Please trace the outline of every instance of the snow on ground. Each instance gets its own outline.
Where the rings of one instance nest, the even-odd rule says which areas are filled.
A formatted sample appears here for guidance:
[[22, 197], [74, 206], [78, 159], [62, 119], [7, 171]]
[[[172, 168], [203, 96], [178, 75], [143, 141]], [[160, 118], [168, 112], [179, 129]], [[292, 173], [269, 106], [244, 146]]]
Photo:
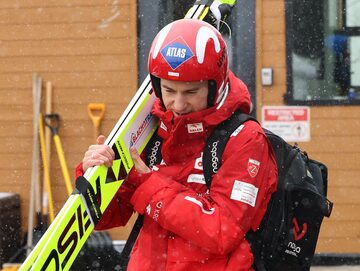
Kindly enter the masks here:
[[359, 265], [357, 266], [315, 266], [310, 268], [310, 271], [360, 271], [360, 267]]

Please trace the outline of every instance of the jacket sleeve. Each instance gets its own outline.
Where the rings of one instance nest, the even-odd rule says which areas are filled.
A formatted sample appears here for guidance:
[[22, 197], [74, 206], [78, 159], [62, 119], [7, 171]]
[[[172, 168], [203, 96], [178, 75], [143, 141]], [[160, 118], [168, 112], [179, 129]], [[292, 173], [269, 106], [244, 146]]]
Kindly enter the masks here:
[[156, 221], [164, 228], [212, 253], [221, 254], [227, 254], [241, 243], [245, 235], [250, 228], [257, 229], [265, 212], [272, 192], [276, 190], [277, 172], [276, 164], [270, 144], [259, 125], [255, 122], [249, 121], [238, 135], [230, 138], [223, 155], [222, 165], [217, 173], [213, 177], [209, 194], [199, 195], [189, 188], [171, 179], [171, 177], [162, 175], [161, 171], [153, 173], [135, 192], [131, 200], [136, 211], [146, 214]]
[[[124, 226], [128, 221], [133, 213], [133, 208], [130, 203], [130, 199], [134, 191], [134, 187], [128, 183], [127, 184], [126, 179], [123, 184], [122, 184], [112, 200], [109, 204], [95, 228], [97, 230], [103, 230], [108, 229], [119, 226]], [[76, 167], [75, 172], [76, 178], [84, 174], [82, 167], [82, 162]], [[132, 175], [132, 178], [139, 178], [138, 174], [134, 170], [129, 173]]]
[[125, 226], [129, 220], [133, 213], [133, 208], [130, 202], [130, 198], [134, 191], [133, 187], [128, 185], [125, 180], [109, 204], [95, 228], [97, 230], [104, 230], [120, 226]]

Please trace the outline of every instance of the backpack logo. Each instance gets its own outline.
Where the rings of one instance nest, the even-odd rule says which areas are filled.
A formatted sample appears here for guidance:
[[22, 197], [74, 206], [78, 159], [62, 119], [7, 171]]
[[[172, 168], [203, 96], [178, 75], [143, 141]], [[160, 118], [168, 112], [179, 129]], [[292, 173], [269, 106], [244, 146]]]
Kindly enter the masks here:
[[293, 222], [294, 227], [293, 236], [294, 234], [294, 239], [297, 241], [304, 237], [307, 232], [307, 223], [304, 223], [302, 228], [301, 230], [298, 224], [298, 222], [296, 218], [297, 217], [294, 217], [292, 222]]
[[260, 162], [256, 160], [250, 158], [248, 162], [248, 171], [249, 175], [253, 178], [256, 177], [256, 176], [258, 173], [260, 165]]

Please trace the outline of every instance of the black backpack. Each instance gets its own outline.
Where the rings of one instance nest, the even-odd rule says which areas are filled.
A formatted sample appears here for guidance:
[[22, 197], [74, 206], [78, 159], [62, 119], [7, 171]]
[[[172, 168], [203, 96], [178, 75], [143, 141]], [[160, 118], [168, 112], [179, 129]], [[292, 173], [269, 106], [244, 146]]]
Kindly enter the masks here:
[[[254, 264], [257, 271], [304, 271], [309, 270], [314, 255], [321, 224], [324, 217], [330, 217], [333, 204], [326, 198], [327, 192], [327, 167], [323, 164], [310, 158], [296, 146], [291, 146], [280, 137], [265, 129], [265, 133], [271, 144], [275, 154], [278, 170], [278, 178], [277, 191], [272, 195], [265, 215], [258, 230], [254, 232], [248, 232], [246, 237], [250, 244], [254, 255]], [[254, 118], [238, 111], [218, 126], [207, 140], [203, 156], [203, 170], [207, 186], [210, 190], [212, 176], [221, 167], [221, 158], [227, 142], [232, 133], [241, 125], [249, 120], [258, 121]], [[162, 140], [155, 134], [146, 149], [146, 162], [150, 166], [161, 162], [161, 146]], [[140, 217], [130, 235], [122, 255], [122, 261], [127, 262], [131, 249], [141, 227], [142, 220]]]

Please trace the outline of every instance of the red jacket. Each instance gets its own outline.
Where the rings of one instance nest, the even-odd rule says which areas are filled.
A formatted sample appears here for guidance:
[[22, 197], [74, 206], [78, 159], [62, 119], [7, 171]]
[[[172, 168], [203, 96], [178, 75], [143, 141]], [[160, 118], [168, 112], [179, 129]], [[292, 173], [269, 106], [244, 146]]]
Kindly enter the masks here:
[[[133, 170], [104, 214], [96, 229], [104, 229], [125, 225], [134, 210], [141, 214], [145, 214], [144, 224], [133, 249], [128, 268], [129, 271], [165, 271], [193, 271], [221, 271], [252, 270], [253, 257], [248, 242], [243, 238], [248, 230], [258, 228], [272, 193], [276, 189], [277, 171], [275, 159], [269, 143], [262, 129], [256, 122], [248, 121], [233, 134], [228, 142], [223, 155], [221, 167], [213, 177], [210, 192], [207, 192], [202, 169], [202, 155], [205, 139], [217, 125], [226, 119], [236, 110], [241, 108], [244, 113], [248, 113], [250, 108], [250, 98], [246, 86], [232, 74], [230, 74], [230, 92], [224, 104], [218, 109], [214, 107], [176, 118], [172, 123], [172, 112], [165, 112], [158, 101], [154, 106], [153, 112], [160, 120], [158, 133], [163, 138], [162, 153], [164, 164], [156, 166], [153, 172], [141, 175]], [[140, 178], [142, 183], [134, 192], [131, 188], [131, 178]]]

